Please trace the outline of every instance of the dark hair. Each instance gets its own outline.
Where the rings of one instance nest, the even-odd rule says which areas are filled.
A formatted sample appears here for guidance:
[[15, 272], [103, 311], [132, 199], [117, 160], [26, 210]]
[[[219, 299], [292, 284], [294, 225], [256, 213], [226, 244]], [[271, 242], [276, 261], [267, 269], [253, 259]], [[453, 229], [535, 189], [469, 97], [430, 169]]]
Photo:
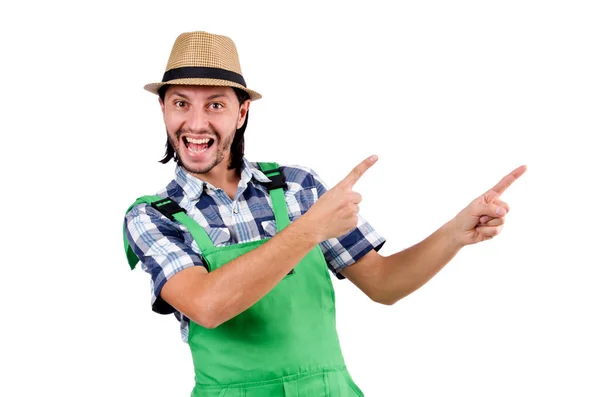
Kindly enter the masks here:
[[[239, 174], [241, 171], [242, 161], [244, 154], [244, 133], [248, 123], [249, 111], [247, 111], [244, 123], [239, 129], [237, 129], [232, 142], [230, 150], [231, 154], [231, 160], [228, 169], [235, 169]], [[166, 165], [172, 158], [177, 164], [181, 164], [168, 138], [167, 139], [165, 153], [163, 158], [158, 161]], [[236, 87], [232, 87], [241, 106], [244, 102], [250, 98], [249, 94], [245, 91]], [[169, 85], [164, 85], [158, 90], [158, 94], [162, 102], [164, 102], [166, 91]]]

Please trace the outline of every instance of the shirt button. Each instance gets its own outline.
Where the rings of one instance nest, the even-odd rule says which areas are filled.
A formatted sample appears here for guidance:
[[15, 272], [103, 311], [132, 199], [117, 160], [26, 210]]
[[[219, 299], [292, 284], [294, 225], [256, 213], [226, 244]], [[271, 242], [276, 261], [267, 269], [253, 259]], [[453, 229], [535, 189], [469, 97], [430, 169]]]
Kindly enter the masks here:
[[236, 208], [233, 209], [234, 214], [238, 214], [238, 209]]

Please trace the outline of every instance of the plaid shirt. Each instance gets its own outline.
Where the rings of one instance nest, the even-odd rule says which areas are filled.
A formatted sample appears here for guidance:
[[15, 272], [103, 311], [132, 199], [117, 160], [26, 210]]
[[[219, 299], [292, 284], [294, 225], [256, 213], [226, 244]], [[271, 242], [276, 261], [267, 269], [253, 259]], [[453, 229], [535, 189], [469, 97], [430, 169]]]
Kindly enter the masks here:
[[[204, 228], [215, 246], [223, 246], [254, 241], [274, 236], [277, 230], [268, 190], [264, 184], [270, 181], [260, 170], [257, 164], [244, 159], [239, 185], [233, 200], [221, 189], [194, 177], [177, 165], [174, 180], [156, 195], [162, 197], [169, 197], [187, 211], [188, 215]], [[190, 320], [169, 305], [160, 297], [160, 291], [168, 279], [185, 268], [204, 265], [199, 247], [185, 227], [177, 222], [171, 221], [147, 204], [141, 204], [134, 207], [125, 217], [125, 228], [128, 241], [141, 262], [142, 267], [151, 277], [153, 311], [164, 314], [173, 313], [180, 323], [182, 340], [186, 343]], [[339, 272], [357, 261], [372, 249], [379, 250], [385, 241], [360, 215], [357, 227], [346, 235], [324, 241], [320, 245], [329, 268], [340, 279], [344, 278]], [[281, 171], [286, 179], [285, 197], [291, 222], [307, 211], [327, 189], [315, 172], [308, 168], [296, 166], [282, 166]]]

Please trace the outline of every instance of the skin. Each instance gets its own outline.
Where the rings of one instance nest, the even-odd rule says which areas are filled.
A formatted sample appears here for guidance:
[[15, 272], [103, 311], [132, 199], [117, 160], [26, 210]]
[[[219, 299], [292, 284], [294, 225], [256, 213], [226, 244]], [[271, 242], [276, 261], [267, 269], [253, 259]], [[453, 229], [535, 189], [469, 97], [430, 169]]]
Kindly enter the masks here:
[[[210, 273], [204, 267], [196, 266], [179, 272], [166, 282], [161, 292], [162, 298], [193, 321], [207, 328], [213, 328], [234, 317], [254, 304], [270, 291], [314, 246], [325, 240], [343, 235], [357, 226], [361, 195], [353, 190], [354, 185], [377, 160], [377, 156], [371, 156], [359, 164], [341, 181], [327, 192], [303, 215], [267, 242], [256, 249], [239, 257]], [[522, 165], [510, 173], [491, 189], [474, 200], [453, 218], [420, 243], [389, 256], [383, 256], [373, 250], [341, 272], [376, 303], [392, 304], [418, 289], [442, 269], [463, 247], [490, 239], [500, 233], [509, 207], [500, 198], [501, 194], [526, 171]], [[201, 179], [225, 190], [232, 198], [240, 179], [233, 170], [228, 170], [230, 138], [244, 122], [250, 103], [239, 104], [232, 88], [222, 87], [174, 86], [169, 88], [161, 105], [168, 134], [187, 171]], [[202, 154], [195, 154], [186, 149], [182, 139], [187, 136], [215, 138], [215, 145]]]
[[[390, 256], [383, 256], [374, 251], [370, 252], [353, 265], [344, 269], [342, 273], [372, 299], [380, 303], [391, 305], [421, 287], [444, 267], [463, 247], [491, 239], [501, 232], [509, 206], [500, 199], [501, 194], [527, 170], [524, 165], [515, 169], [489, 190], [474, 200], [452, 219], [420, 243]], [[363, 169], [369, 168], [362, 163]]]
[[[240, 178], [234, 170], [229, 170], [230, 149], [236, 130], [242, 126], [245, 120], [250, 104], [249, 99], [240, 105], [233, 88], [227, 87], [195, 86], [170, 86], [165, 93], [164, 101], [159, 100], [169, 140], [182, 163], [184, 169], [192, 175], [226, 191], [232, 198], [237, 188]], [[211, 138], [215, 141], [209, 149], [201, 153], [195, 153], [186, 147], [183, 141], [188, 138], [200, 139]]]

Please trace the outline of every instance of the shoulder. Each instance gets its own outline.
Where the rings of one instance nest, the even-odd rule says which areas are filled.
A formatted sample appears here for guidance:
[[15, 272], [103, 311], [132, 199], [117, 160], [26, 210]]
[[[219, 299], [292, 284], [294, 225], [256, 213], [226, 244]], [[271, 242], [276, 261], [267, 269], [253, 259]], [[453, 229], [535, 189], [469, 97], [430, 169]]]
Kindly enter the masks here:
[[[309, 188], [314, 187], [319, 183], [319, 178], [316, 172], [312, 168], [301, 165], [295, 165], [278, 163], [280, 167], [281, 172], [285, 177], [287, 183], [298, 185], [299, 188]], [[257, 162], [249, 162], [249, 165], [260, 172], [260, 168]]]
[[[126, 222], [136, 218], [143, 217], [159, 218], [161, 214], [148, 203], [142, 202], [135, 204], [135, 202], [129, 209], [126, 214]], [[183, 197], [182, 190], [175, 180], [173, 180], [165, 187], [154, 193], [153, 195], [162, 199], [168, 197], [178, 204]]]
[[[315, 190], [317, 198], [321, 196], [328, 190], [327, 186], [314, 169], [311, 167], [303, 165], [296, 165], [281, 163], [277, 163], [286, 180], [288, 187], [287, 193], [290, 194], [297, 192], [309, 190]], [[248, 162], [249, 166], [253, 168], [253, 172], [259, 173], [259, 180], [265, 178], [264, 174], [261, 172], [257, 162]]]
[[296, 184], [303, 188], [308, 188], [317, 187], [318, 177], [316, 173], [312, 168], [304, 166], [298, 165], [281, 165], [280, 167], [282, 174], [286, 177], [286, 182]]

